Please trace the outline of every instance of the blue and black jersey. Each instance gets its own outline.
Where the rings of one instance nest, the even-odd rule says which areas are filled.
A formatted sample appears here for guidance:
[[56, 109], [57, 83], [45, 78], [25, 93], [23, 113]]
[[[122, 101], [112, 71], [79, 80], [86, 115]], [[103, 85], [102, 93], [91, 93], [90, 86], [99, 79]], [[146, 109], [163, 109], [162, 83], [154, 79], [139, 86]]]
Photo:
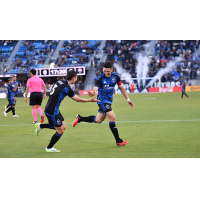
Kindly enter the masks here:
[[[15, 88], [15, 84], [19, 84], [17, 85], [20, 86], [20, 82], [19, 81], [15, 81], [15, 83], [14, 81], [12, 85], [13, 87], [14, 88]], [[15, 93], [14, 91], [14, 93], [15, 97], [18, 93], [18, 87]]]
[[107, 78], [103, 72], [99, 77], [96, 78], [95, 85], [96, 86], [98, 87], [98, 95], [97, 99], [101, 101], [98, 102], [98, 104], [107, 103], [112, 104], [113, 98], [113, 93], [116, 82], [118, 85], [122, 85], [121, 80], [118, 74], [114, 72], [111, 72], [111, 76]]
[[182, 90], [185, 91], [185, 83], [186, 82], [182, 81], [181, 86], [182, 86]]
[[8, 84], [7, 91], [7, 99], [14, 99], [15, 94], [13, 93], [16, 93], [12, 90], [16, 88], [14, 87], [10, 84]]
[[61, 81], [57, 81], [52, 88], [50, 94], [48, 101], [45, 107], [45, 113], [49, 115], [58, 115], [59, 113], [59, 108], [61, 101], [67, 96], [72, 97], [76, 94], [74, 92], [66, 80], [59, 80]]

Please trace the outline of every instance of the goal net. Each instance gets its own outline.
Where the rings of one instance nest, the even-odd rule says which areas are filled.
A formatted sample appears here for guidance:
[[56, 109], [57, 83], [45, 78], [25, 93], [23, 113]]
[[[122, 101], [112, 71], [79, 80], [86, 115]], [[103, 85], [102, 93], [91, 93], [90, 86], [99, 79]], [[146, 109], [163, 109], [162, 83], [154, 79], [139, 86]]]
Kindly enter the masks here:
[[[131, 93], [146, 93], [153, 92], [156, 87], [157, 91], [157, 92], [161, 92], [161, 82], [159, 77], [149, 77], [147, 78], [131, 78], [123, 79], [122, 82], [123, 85], [128, 94]], [[121, 94], [121, 90], [119, 88], [117, 84], [115, 86], [115, 94]]]

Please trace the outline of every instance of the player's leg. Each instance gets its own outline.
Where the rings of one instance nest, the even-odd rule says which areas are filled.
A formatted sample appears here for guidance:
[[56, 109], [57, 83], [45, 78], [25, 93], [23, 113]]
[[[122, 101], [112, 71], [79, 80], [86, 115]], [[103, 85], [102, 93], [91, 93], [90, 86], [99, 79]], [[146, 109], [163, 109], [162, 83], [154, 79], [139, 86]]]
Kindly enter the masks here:
[[36, 108], [39, 113], [41, 117], [41, 123], [45, 122], [44, 121], [44, 116], [42, 110], [41, 106], [40, 108], [43, 98], [43, 94], [41, 93], [37, 93], [36, 104]]
[[66, 129], [66, 125], [63, 117], [60, 112], [59, 115], [55, 116], [55, 121], [53, 117], [52, 120], [53, 118], [53, 123], [57, 125], [55, 125], [56, 132], [52, 137], [50, 142], [46, 149], [46, 152], [60, 152], [60, 150], [56, 150], [53, 146], [56, 144], [63, 134], [65, 129]]
[[184, 98], [183, 97], [183, 89], [182, 91], [182, 95], [180, 99]]
[[92, 116], [83, 117], [79, 114], [77, 115], [75, 120], [72, 125], [73, 125], [74, 128], [77, 124], [78, 123], [82, 122], [95, 123], [100, 123], [104, 120], [105, 120], [106, 117], [103, 113], [103, 111], [100, 105], [99, 104], [99, 108], [98, 115], [97, 116], [91, 115]]
[[7, 113], [11, 111], [12, 109], [12, 103], [11, 99], [7, 99], [8, 101], [9, 102], [7, 107], [10, 107], [4, 111], [4, 116], [7, 117]]
[[35, 123], [37, 123], [37, 116], [36, 109], [36, 105], [32, 105], [32, 113], [34, 120]]
[[107, 117], [109, 121], [109, 125], [110, 129], [112, 132], [115, 138], [116, 142], [118, 146], [123, 146], [129, 142], [125, 141], [124, 141], [119, 137], [118, 130], [115, 123], [116, 118], [114, 113], [112, 110], [106, 113], [106, 117]]

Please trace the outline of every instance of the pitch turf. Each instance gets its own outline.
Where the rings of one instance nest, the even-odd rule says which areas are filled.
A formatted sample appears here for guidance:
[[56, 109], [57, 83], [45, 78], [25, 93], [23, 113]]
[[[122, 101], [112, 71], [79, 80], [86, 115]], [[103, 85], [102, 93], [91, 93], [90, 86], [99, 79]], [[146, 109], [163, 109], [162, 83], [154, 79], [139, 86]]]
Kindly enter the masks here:
[[[5, 119], [3, 114], [4, 106], [8, 103], [6, 99], [0, 99], [0, 157], [3, 158], [199, 158], [200, 156], [200, 92], [188, 92], [189, 99], [184, 98], [179, 100], [181, 93], [144, 94], [128, 95], [137, 107], [132, 110], [122, 95], [114, 95], [113, 109], [116, 116], [116, 124], [121, 138], [130, 142], [125, 146], [118, 148], [109, 127], [107, 118], [103, 124], [94, 124], [82, 123], [73, 128], [72, 125], [76, 115], [80, 113], [83, 116], [96, 115], [98, 107], [95, 103], [78, 103], [72, 100], [67, 97], [61, 104], [60, 110], [64, 117], [67, 124], [67, 128], [64, 134], [55, 146], [55, 148], [60, 149], [61, 153], [46, 153], [45, 149], [55, 131], [48, 129], [43, 129], [38, 137], [35, 135], [31, 108], [28, 104], [24, 102], [24, 98], [18, 98], [16, 109], [16, 113], [20, 118], [13, 118], [11, 111]], [[42, 102], [42, 109], [44, 109], [47, 99]], [[46, 117], [44, 123], [48, 123]], [[90, 97], [83, 96], [85, 99]]]

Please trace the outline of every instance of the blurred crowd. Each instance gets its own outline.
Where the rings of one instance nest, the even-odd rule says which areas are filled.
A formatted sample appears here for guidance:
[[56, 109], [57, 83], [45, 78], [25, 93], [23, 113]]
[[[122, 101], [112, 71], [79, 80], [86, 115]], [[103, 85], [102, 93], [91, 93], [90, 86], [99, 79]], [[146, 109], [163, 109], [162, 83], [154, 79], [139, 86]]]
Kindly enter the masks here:
[[59, 53], [59, 57], [58, 58], [55, 62], [55, 67], [66, 67], [71, 66], [86, 65], [89, 61], [90, 55], [94, 53], [95, 50], [98, 50], [98, 46], [100, 45], [100, 40], [65, 40], [65, 41]]
[[59, 40], [24, 40], [22, 44], [14, 59], [13, 58], [14, 64], [13, 69], [16, 70], [17, 68], [18, 72], [19, 73], [26, 72], [30, 70], [31, 68], [35, 68], [39, 67], [43, 64], [46, 59], [47, 55], [50, 53], [52, 54], [56, 48], [58, 41]]
[[16, 46], [17, 40], [0, 40], [0, 61], [3, 62], [1, 61], [6, 61], [9, 57], [14, 48], [15, 44]]
[[[187, 79], [197, 79], [200, 75], [199, 67], [200, 63], [200, 53], [199, 49], [200, 41], [196, 40], [158, 40], [154, 47], [154, 52], [149, 58], [150, 62], [150, 66], [148, 76], [153, 78], [161, 68], [165, 68], [167, 63], [172, 60], [177, 56], [183, 57], [185, 60], [182, 62], [176, 64], [175, 71], [179, 73], [181, 78], [182, 75]], [[107, 59], [114, 63], [115, 61], [119, 64], [131, 74], [132, 78], [136, 78], [137, 76], [136, 72], [137, 60], [136, 54], [144, 50], [144, 44], [146, 44], [150, 41], [146, 40], [107, 40], [104, 50], [108, 55]], [[172, 74], [168, 73], [162, 77], [162, 82], [169, 81], [173, 81]], [[103, 63], [97, 63], [96, 68], [96, 74], [97, 76], [102, 73], [102, 69]]]

